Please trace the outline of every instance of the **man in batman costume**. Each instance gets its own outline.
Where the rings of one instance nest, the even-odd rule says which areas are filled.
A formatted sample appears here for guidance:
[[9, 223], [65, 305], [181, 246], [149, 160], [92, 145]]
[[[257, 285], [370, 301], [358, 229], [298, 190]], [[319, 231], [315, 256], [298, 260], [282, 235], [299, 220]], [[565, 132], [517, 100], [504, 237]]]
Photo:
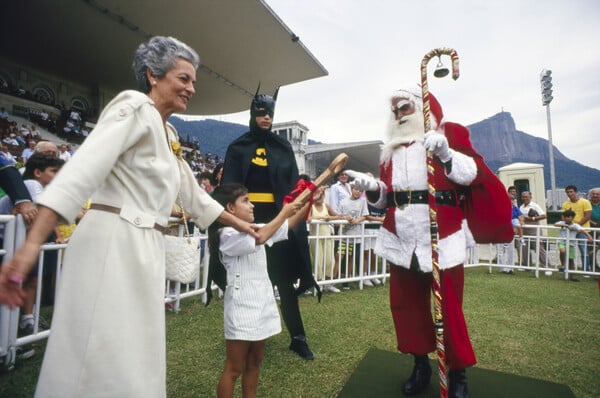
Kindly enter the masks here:
[[[273, 97], [259, 93], [258, 88], [251, 104], [250, 130], [231, 143], [227, 150], [223, 170], [222, 183], [233, 182], [243, 184], [248, 188], [250, 201], [254, 204], [255, 223], [266, 223], [273, 219], [282, 208], [284, 197], [292, 191], [299, 177], [293, 149], [287, 140], [278, 136], [271, 131], [277, 93]], [[289, 231], [288, 240], [279, 242], [270, 247], [266, 247], [269, 276], [273, 285], [277, 286], [279, 292], [282, 317], [291, 337], [291, 343], [289, 348], [305, 359], [312, 360], [314, 356], [308, 346], [299, 307], [298, 296], [313, 286], [317, 288], [320, 300], [321, 294], [312, 273], [306, 224], [302, 221], [294, 229]], [[293, 284], [299, 279], [301, 285], [296, 289]]]

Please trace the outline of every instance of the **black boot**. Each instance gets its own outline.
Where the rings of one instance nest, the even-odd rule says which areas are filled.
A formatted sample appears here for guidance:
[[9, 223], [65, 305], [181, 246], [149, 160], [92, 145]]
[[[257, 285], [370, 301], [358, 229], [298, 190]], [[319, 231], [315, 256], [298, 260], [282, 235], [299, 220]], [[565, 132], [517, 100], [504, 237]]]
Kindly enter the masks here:
[[415, 364], [410, 378], [404, 383], [402, 392], [406, 396], [413, 396], [418, 394], [426, 388], [429, 384], [432, 372], [428, 357], [426, 355], [420, 356], [415, 355]]
[[298, 355], [307, 360], [313, 360], [314, 356], [308, 346], [305, 335], [298, 335], [293, 337], [290, 344], [289, 349], [297, 353]]
[[467, 378], [465, 369], [459, 369], [455, 370], [449, 370], [449, 391], [448, 398], [468, 398]]

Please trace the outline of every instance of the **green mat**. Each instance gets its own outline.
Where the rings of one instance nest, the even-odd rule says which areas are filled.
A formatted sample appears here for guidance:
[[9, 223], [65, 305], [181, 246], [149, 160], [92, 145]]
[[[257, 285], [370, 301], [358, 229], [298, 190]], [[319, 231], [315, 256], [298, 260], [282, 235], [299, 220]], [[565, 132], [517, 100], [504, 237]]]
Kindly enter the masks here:
[[[412, 356], [386, 351], [371, 349], [366, 354], [338, 396], [340, 398], [362, 398], [366, 397], [379, 398], [392, 397], [396, 398], [403, 397], [401, 392], [403, 383], [411, 374], [413, 363]], [[532, 398], [576, 398], [569, 386], [516, 375], [474, 367], [467, 370], [470, 398], [519, 398], [523, 397]], [[424, 398], [439, 398], [439, 388], [437, 377], [434, 376], [430, 385], [417, 397]], [[437, 369], [436, 361], [430, 361], [433, 369]]]

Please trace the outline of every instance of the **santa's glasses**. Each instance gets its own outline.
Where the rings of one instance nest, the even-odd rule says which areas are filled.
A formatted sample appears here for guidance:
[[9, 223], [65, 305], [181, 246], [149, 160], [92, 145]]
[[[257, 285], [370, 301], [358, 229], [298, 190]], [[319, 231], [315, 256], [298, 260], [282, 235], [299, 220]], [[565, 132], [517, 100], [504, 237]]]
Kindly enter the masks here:
[[403, 113], [407, 113], [411, 112], [414, 108], [414, 102], [410, 100], [401, 100], [393, 106], [391, 108], [392, 113], [396, 114], [399, 112]]

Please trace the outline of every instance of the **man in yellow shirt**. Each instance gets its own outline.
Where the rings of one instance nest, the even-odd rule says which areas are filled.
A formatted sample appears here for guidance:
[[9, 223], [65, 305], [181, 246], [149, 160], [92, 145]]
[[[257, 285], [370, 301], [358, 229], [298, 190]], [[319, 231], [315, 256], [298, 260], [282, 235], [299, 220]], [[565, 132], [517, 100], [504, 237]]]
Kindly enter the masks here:
[[[591, 203], [586, 199], [577, 197], [577, 188], [573, 185], [569, 185], [565, 188], [565, 192], [568, 198], [569, 199], [562, 204], [562, 210], [563, 212], [569, 209], [573, 210], [575, 212], [575, 216], [573, 222], [578, 224], [585, 228], [590, 228], [590, 221], [592, 210]], [[579, 250], [580, 250], [582, 261], [582, 267], [584, 272], [589, 272], [589, 256], [587, 246], [587, 237], [582, 233], [578, 233], [576, 237]]]

